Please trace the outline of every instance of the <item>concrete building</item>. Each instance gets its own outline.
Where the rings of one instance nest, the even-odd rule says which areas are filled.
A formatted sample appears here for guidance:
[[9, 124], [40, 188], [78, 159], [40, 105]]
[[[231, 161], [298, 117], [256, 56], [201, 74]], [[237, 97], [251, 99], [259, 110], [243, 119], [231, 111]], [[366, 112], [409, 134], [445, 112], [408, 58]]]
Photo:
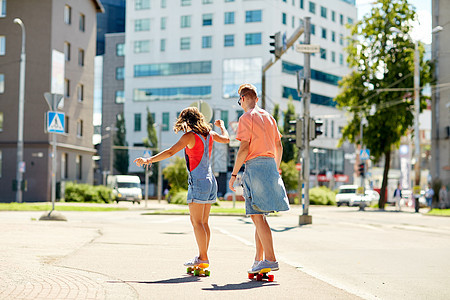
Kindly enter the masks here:
[[117, 33], [125, 31], [125, 0], [102, 0], [101, 2], [104, 8], [104, 13], [97, 14], [97, 40], [96, 55], [103, 55], [105, 50], [105, 35], [109, 33]]
[[18, 113], [19, 83], [19, 67], [21, 47], [21, 28], [12, 22], [14, 18], [20, 18], [24, 23], [26, 34], [26, 58], [24, 125], [24, 178], [27, 182], [27, 189], [23, 194], [23, 201], [48, 201], [51, 197], [51, 135], [44, 131], [46, 121], [45, 116], [49, 108], [43, 96], [45, 92], [64, 94], [64, 105], [59, 111], [65, 113], [65, 133], [57, 135], [57, 181], [74, 181], [92, 184], [93, 170], [92, 156], [95, 151], [92, 144], [93, 79], [96, 38], [96, 14], [104, 10], [99, 0], [68, 0], [64, 1], [44, 0], [40, 1], [20, 0], [1, 0], [0, 5], [0, 155], [1, 159], [0, 184], [0, 202], [14, 201], [15, 195], [12, 186], [17, 167]]
[[[125, 61], [125, 103], [124, 108], [128, 145], [140, 146], [146, 134], [146, 109], [153, 113], [162, 137], [162, 148], [167, 148], [180, 138], [172, 132], [172, 126], [181, 110], [200, 100], [211, 108], [215, 119], [224, 119], [232, 135], [234, 125], [243, 111], [237, 104], [237, 89], [241, 83], [250, 82], [261, 91], [261, 68], [271, 57], [269, 36], [279, 31], [288, 38], [301, 26], [305, 16], [311, 16], [312, 30], [311, 44], [320, 44], [321, 51], [312, 57], [311, 117], [324, 119], [324, 134], [314, 141], [311, 148], [316, 147], [326, 149], [325, 153], [320, 153], [318, 167], [319, 171], [331, 171], [337, 174], [345, 174], [352, 181], [353, 167], [344, 157], [344, 149], [336, 149], [340, 131], [346, 122], [342, 111], [337, 110], [333, 99], [338, 93], [338, 80], [349, 71], [346, 62], [344, 37], [349, 33], [345, 26], [357, 19], [355, 0], [308, 1], [298, 0], [265, 0], [245, 1], [239, 0], [161, 1], [135, 0], [127, 2], [126, 14]], [[302, 114], [302, 103], [296, 92], [297, 84], [295, 72], [302, 68], [304, 56], [291, 48], [266, 74], [266, 108], [270, 113], [278, 103], [282, 111], [286, 109], [288, 101], [292, 99], [298, 114]], [[215, 173], [226, 183], [228, 166], [220, 162], [226, 161], [226, 149], [218, 148], [215, 164]], [[142, 153], [130, 151], [130, 168], [129, 172], [142, 172], [142, 168], [136, 168], [131, 161]], [[315, 167], [315, 155], [311, 155]], [[297, 44], [304, 40], [301, 36]]]
[[448, 190], [450, 187], [450, 89], [447, 88], [450, 81], [450, 56], [448, 50], [450, 46], [450, 2], [445, 0], [432, 0], [432, 28], [439, 26], [443, 26], [443, 31], [433, 34], [432, 47], [432, 59], [436, 62], [435, 69], [436, 87], [433, 91], [432, 106], [432, 142], [431, 155], [432, 159], [431, 168], [431, 175], [433, 179], [440, 179], [442, 183], [446, 185]]

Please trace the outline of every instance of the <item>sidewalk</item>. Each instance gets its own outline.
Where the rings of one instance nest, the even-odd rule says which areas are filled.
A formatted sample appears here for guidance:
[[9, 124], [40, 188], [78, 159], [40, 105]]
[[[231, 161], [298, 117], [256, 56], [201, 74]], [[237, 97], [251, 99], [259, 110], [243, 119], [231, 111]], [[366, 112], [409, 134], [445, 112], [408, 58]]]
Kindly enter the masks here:
[[[360, 299], [355, 296], [310, 276], [291, 266], [281, 263], [274, 282], [258, 282], [247, 279], [248, 257], [254, 252], [253, 247], [212, 228], [212, 241], [210, 251], [214, 263], [210, 265], [211, 277], [195, 277], [186, 274], [182, 262], [189, 258], [186, 253], [197, 253], [188, 216], [142, 216], [142, 203], [136, 210], [107, 212], [63, 212], [68, 222], [35, 221], [43, 212], [0, 212], [0, 284], [0, 299], [187, 299], [193, 297], [197, 299], [229, 299], [233, 297], [252, 299]], [[166, 203], [148, 202], [148, 209], [163, 209], [168, 207]]]

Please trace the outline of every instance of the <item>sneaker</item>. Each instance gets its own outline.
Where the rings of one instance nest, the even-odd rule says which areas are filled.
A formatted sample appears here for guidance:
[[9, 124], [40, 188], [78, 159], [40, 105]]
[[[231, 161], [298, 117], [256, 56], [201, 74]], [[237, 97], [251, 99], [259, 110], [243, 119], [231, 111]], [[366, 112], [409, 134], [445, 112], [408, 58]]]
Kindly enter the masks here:
[[199, 256], [195, 256], [194, 258], [190, 260], [185, 263], [184, 262], [184, 266], [197, 266], [202, 263], [204, 263], [209, 264], [209, 260], [201, 260], [197, 257]]
[[277, 271], [279, 270], [279, 266], [278, 262], [274, 261], [274, 262], [266, 260], [262, 260], [255, 268], [252, 268], [252, 273], [257, 273], [261, 271], [263, 269], [270, 269], [270, 271]]
[[255, 260], [252, 266], [248, 271], [249, 274], [254, 274], [259, 272], [255, 271], [257, 272], [253, 271], [261, 261]]

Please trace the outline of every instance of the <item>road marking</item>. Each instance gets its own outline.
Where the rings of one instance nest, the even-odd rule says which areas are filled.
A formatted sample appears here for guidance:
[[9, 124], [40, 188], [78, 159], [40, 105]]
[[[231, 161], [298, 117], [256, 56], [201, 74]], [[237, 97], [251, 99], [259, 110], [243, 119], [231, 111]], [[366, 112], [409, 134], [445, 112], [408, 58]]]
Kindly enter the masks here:
[[[277, 254], [278, 260], [295, 268], [300, 271], [305, 273], [319, 280], [329, 284], [337, 288], [364, 299], [368, 299], [379, 300], [379, 298], [375, 296], [365, 292], [361, 291], [356, 288], [343, 284], [334, 280], [330, 278], [303, 267], [301, 264], [295, 261], [292, 261], [281, 255]], [[219, 227], [212, 227], [221, 233], [237, 240], [248, 246], [254, 246], [254, 244], [246, 239], [238, 236], [231, 233], [226, 230]]]

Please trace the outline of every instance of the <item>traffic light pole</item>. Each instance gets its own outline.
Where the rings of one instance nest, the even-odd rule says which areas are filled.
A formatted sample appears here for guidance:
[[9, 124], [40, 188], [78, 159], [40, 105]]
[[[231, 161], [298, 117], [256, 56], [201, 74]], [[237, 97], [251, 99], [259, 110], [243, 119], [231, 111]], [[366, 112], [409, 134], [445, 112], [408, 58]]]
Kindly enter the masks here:
[[[304, 78], [305, 82], [302, 101], [303, 99], [304, 113], [303, 119], [304, 121], [304, 142], [303, 159], [304, 197], [303, 214], [299, 218], [299, 225], [312, 224], [312, 216], [309, 215], [309, 188], [310, 166], [310, 160], [309, 156], [310, 148], [310, 121], [309, 123], [310, 115], [310, 80], [311, 76], [310, 59], [310, 53], [304, 53]], [[306, 44], [310, 44], [310, 17], [305, 17], [304, 22], [304, 31], [305, 35], [304, 42]]]

